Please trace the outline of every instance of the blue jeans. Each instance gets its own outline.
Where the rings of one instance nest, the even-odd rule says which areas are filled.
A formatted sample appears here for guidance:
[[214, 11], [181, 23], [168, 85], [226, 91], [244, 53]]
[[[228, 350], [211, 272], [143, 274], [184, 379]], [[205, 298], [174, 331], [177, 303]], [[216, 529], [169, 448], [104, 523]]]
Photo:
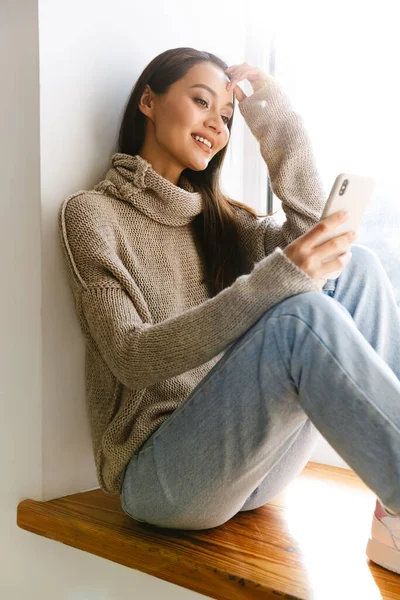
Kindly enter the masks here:
[[248, 331], [231, 345], [221, 359], [186, 399], [147, 440], [129, 462], [124, 472], [121, 499], [123, 511], [136, 520], [160, 527], [194, 530], [213, 528], [226, 522], [238, 512], [255, 509], [272, 500], [302, 471], [322, 435], [336, 451], [388, 508], [400, 514], [400, 315], [388, 276], [376, 254], [364, 246], [352, 245], [352, 257], [337, 280], [328, 280], [322, 293], [312, 292], [292, 296], [271, 307]]

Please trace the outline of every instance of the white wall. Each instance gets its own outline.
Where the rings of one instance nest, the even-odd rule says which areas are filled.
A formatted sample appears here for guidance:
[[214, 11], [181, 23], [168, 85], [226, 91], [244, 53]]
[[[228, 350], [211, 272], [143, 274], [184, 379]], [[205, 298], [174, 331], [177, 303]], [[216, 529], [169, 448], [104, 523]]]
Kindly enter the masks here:
[[[113, 152], [123, 107], [133, 85], [143, 69], [153, 57], [170, 47], [192, 46], [219, 54], [230, 64], [241, 62], [244, 43], [240, 20], [234, 18], [234, 10], [225, 2], [189, 6], [183, 1], [165, 5], [160, 1], [153, 3], [136, 3], [120, 0], [113, 4], [96, 0], [60, 2], [41, 0], [40, 5], [40, 125], [42, 233], [43, 353], [43, 498], [47, 499], [98, 487], [95, 470], [84, 399], [84, 342], [79, 327], [72, 296], [67, 283], [66, 268], [62, 260], [56, 225], [58, 209], [63, 199], [77, 190], [90, 188], [104, 176]], [[225, 180], [230, 186], [228, 191], [238, 198], [241, 191], [240, 165], [241, 153], [239, 118], [236, 127], [238, 136], [228, 155], [227, 168], [232, 161], [236, 166]]]
[[[0, 237], [2, 294], [0, 298], [1, 339], [0, 384], [1, 415], [0, 428], [1, 467], [0, 522], [0, 597], [9, 600], [121, 600], [127, 598], [163, 597], [177, 600], [204, 596], [19, 529], [16, 525], [16, 505], [27, 497], [43, 500], [97, 486], [84, 401], [84, 347], [67, 282], [57, 234], [57, 211], [63, 199], [72, 192], [93, 186], [105, 173], [116, 136], [121, 112], [130, 91], [141, 71], [154, 56], [171, 47], [188, 46], [213, 51], [231, 64], [243, 62], [243, 15], [228, 1], [192, 3], [177, 1], [165, 4], [160, 0], [149, 3], [93, 0], [79, 1], [2, 0], [0, 7], [0, 127], [1, 233]], [[241, 200], [241, 169], [237, 167], [244, 136], [238, 119], [236, 136], [224, 176], [228, 193]]]

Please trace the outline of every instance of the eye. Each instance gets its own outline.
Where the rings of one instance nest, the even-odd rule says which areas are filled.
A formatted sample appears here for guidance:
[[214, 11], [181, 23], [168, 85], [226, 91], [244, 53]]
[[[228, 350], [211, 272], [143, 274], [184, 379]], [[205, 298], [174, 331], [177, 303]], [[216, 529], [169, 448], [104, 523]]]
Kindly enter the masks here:
[[[201, 98], [195, 98], [196, 103], [197, 102], [204, 103], [203, 106], [205, 105], [208, 106], [208, 102]], [[222, 119], [224, 119], [224, 123], [227, 124], [230, 120], [230, 118], [226, 116], [222, 116]]]
[[206, 106], [207, 105], [208, 106], [207, 100], [206, 102], [204, 99], [200, 98], [195, 98], [196, 101], [204, 102]]

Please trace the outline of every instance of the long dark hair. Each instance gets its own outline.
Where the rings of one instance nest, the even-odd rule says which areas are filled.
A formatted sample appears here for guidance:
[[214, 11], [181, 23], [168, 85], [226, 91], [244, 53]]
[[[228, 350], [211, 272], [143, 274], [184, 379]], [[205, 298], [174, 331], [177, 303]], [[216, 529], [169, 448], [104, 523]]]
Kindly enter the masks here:
[[[235, 216], [237, 207], [245, 210], [256, 219], [268, 215], [259, 215], [254, 209], [223, 194], [220, 188], [220, 174], [228, 145], [227, 145], [211, 159], [206, 169], [201, 171], [187, 169], [182, 172], [203, 198], [204, 209], [192, 222], [194, 235], [204, 255], [205, 265], [205, 279], [202, 283], [207, 283], [211, 298], [230, 285], [241, 275], [251, 272], [253, 266], [239, 242]], [[225, 71], [229, 65], [213, 54], [189, 48], [183, 47], [168, 50], [160, 54], [149, 63], [138, 79], [127, 102], [122, 119], [118, 139], [117, 152], [132, 155], [140, 154], [145, 138], [145, 116], [138, 107], [147, 83], [155, 94], [166, 94], [170, 86], [185, 75], [190, 68], [199, 62], [212, 62]], [[233, 116], [227, 124], [230, 131], [232, 126]]]

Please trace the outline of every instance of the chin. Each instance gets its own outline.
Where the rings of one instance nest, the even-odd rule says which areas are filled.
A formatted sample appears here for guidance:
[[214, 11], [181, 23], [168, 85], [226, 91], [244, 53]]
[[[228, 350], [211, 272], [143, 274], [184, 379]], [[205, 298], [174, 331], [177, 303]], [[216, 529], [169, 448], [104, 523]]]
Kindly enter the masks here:
[[207, 169], [208, 165], [208, 162], [207, 164], [200, 166], [199, 165], [187, 167], [194, 171], [202, 171], [206, 169]]
[[200, 171], [205, 170], [208, 166], [214, 155], [210, 154], [211, 155], [207, 156], [203, 159], [201, 157], [197, 157], [197, 160], [195, 159], [188, 161], [187, 160], [188, 168], [189, 168], [195, 171]]
[[193, 171], [202, 171], [206, 169], [208, 167], [209, 161], [201, 161], [197, 160], [199, 161], [185, 161], [181, 163], [185, 165], [185, 169], [189, 169]]

